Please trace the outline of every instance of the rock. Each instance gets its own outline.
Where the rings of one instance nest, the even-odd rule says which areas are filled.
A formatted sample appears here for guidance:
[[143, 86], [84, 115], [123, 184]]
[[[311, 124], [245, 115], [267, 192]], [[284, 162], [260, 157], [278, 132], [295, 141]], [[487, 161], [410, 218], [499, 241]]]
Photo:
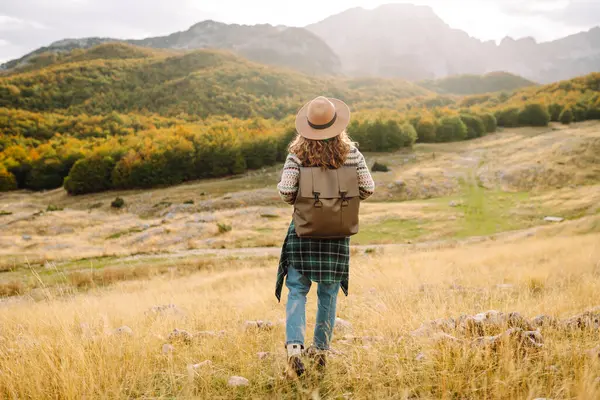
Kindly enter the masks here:
[[213, 366], [212, 365], [212, 361], [210, 360], [205, 360], [205, 361], [195, 364], [190, 364], [191, 368], [195, 370], [205, 367]]
[[113, 332], [117, 335], [133, 335], [133, 331], [130, 327], [126, 326], [123, 326], [118, 328]]
[[29, 241], [33, 238], [29, 235], [22, 235], [22, 239], [25, 241]]
[[538, 315], [531, 320], [531, 325], [536, 328], [541, 327], [554, 327], [558, 325], [558, 321], [553, 317], [548, 315]]
[[352, 332], [352, 324], [349, 322], [340, 318], [336, 318], [335, 322], [334, 331], [335, 332], [342, 335], [347, 334]]
[[176, 342], [191, 343], [192, 339], [193, 339], [193, 335], [187, 331], [183, 330], [180, 330], [176, 328], [168, 335], [168, 338], [169, 342]]
[[232, 195], [231, 194], [227, 194], [223, 196], [223, 200], [228, 200], [232, 199]]
[[422, 353], [417, 354], [416, 358], [415, 356], [415, 361], [420, 362], [426, 361], [427, 357], [424, 353], [420, 352]]
[[148, 314], [171, 316], [182, 316], [186, 314], [175, 305], [173, 304], [167, 304], [169, 305], [160, 305], [154, 306], [146, 313]]
[[270, 353], [268, 352], [258, 352], [257, 355], [257, 357], [261, 360], [268, 358], [270, 355]]
[[564, 321], [564, 326], [568, 329], [600, 329], [600, 311], [596, 310], [590, 310], [578, 315], [572, 317]]
[[393, 183], [398, 187], [403, 187], [407, 184], [402, 180], [398, 180]]
[[166, 355], [166, 354], [170, 354], [170, 353], [174, 352], [175, 349], [173, 345], [166, 343], [167, 344], [163, 344], [162, 349], [162, 353]]
[[169, 212], [165, 215], [164, 219], [167, 220], [169, 220], [175, 218], [176, 214], [173, 212]]
[[549, 222], [555, 223], [559, 223], [564, 221], [564, 218], [560, 217], [559, 217], [548, 216], [544, 218], [544, 221]]
[[270, 330], [272, 329], [274, 325], [269, 321], [255, 320], [257, 321], [246, 321], [244, 325], [246, 330]]
[[450, 207], [457, 207], [461, 205], [461, 203], [457, 201], [450, 201], [449, 204]]
[[391, 190], [391, 189], [395, 189], [396, 187], [397, 186], [393, 183], [391, 183], [387, 185], [387, 188]]
[[433, 334], [432, 340], [439, 344], [459, 344], [463, 343], [463, 340], [457, 338], [451, 335], [441, 332], [434, 335]]
[[496, 287], [497, 289], [502, 290], [512, 290], [516, 287], [512, 284], [509, 284], [505, 283], [503, 284], [497, 284]]
[[233, 376], [229, 378], [228, 382], [228, 386], [232, 387], [236, 387], [249, 386], [249, 380], [243, 377], [237, 376]]

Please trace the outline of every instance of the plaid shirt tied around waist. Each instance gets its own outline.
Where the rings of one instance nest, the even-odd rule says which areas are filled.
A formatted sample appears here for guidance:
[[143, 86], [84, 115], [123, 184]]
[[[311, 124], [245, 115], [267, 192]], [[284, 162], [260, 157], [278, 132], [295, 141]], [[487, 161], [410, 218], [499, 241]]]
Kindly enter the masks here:
[[280, 301], [284, 280], [287, 275], [289, 266], [294, 268], [307, 278], [314, 282], [331, 283], [339, 282], [345, 295], [348, 296], [349, 275], [350, 238], [334, 239], [321, 239], [301, 238], [296, 235], [293, 220], [289, 227], [282, 249], [277, 276], [275, 297]]

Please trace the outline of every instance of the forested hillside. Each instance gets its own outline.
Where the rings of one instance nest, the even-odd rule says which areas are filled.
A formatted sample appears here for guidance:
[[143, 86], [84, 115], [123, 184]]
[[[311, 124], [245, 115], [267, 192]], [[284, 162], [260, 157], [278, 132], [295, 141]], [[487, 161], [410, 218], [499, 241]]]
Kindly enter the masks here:
[[[174, 184], [194, 179], [230, 175], [273, 164], [285, 158], [287, 143], [294, 134], [293, 115], [304, 102], [320, 93], [348, 101], [354, 111], [348, 132], [364, 151], [394, 151], [418, 142], [444, 142], [471, 139], [494, 132], [497, 127], [544, 126], [553, 120], [565, 123], [600, 118], [600, 73], [549, 85], [464, 97], [436, 94], [422, 87], [399, 80], [319, 78], [253, 63], [232, 54], [214, 51], [177, 52], [148, 50], [123, 44], [104, 44], [89, 50], [77, 50], [65, 55], [42, 56], [29, 65], [28, 70], [0, 75], [0, 190], [28, 189], [41, 190], [64, 186], [71, 195], [114, 189], [141, 188]], [[450, 88], [462, 81], [475, 82], [471, 87], [476, 87], [491, 78], [460, 77], [454, 81], [436, 84]], [[507, 82], [503, 74], [498, 82]]]
[[484, 75], [459, 75], [437, 80], [430, 80], [419, 82], [420, 85], [437, 93], [444, 94], [469, 95], [505, 91], [511, 91], [537, 84], [519, 76], [503, 72], [495, 72]]

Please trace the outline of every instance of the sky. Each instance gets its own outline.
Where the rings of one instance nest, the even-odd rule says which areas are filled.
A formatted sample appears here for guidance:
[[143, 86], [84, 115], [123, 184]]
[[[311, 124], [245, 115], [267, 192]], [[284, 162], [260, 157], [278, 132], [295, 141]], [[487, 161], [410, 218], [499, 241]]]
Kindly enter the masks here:
[[[140, 38], [162, 35], [184, 30], [195, 23], [208, 19], [229, 23], [247, 24], [268, 23], [275, 25], [304, 26], [353, 7], [372, 9], [380, 5], [397, 2], [393, 0], [308, 0], [299, 1], [278, 0], [0, 0], [0, 62], [20, 57], [31, 51], [60, 39], [95, 36], [118, 38]], [[515, 38], [531, 36], [540, 41], [548, 41], [592, 28], [600, 25], [600, 0], [409, 0], [403, 2], [431, 6], [438, 15], [451, 26], [465, 31], [477, 39], [498, 41], [507, 36]]]

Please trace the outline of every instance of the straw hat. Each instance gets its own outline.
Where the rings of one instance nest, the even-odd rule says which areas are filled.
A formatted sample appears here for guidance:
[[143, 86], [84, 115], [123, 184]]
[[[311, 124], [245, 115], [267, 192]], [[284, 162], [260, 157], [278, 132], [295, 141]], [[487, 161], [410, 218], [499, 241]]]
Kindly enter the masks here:
[[304, 137], [311, 140], [325, 140], [337, 136], [343, 132], [349, 124], [350, 118], [350, 112], [349, 108], [343, 101], [336, 99], [323, 97], [321, 96], [304, 105], [297, 115], [296, 120], [296, 129], [299, 134]]

